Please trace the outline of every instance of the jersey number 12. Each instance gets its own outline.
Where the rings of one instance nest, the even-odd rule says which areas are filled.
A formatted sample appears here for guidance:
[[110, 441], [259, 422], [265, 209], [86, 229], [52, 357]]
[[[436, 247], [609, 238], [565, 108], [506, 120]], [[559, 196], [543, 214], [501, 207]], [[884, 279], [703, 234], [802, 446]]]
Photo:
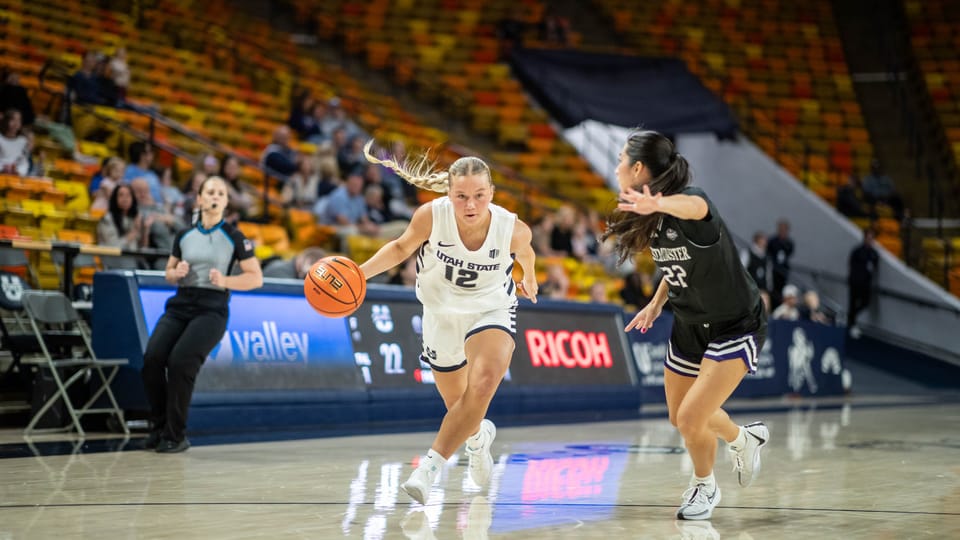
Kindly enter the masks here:
[[445, 278], [457, 286], [465, 288], [475, 288], [478, 276], [478, 272], [461, 268], [456, 268], [456, 277], [454, 277], [454, 266], [450, 265], [445, 265]]

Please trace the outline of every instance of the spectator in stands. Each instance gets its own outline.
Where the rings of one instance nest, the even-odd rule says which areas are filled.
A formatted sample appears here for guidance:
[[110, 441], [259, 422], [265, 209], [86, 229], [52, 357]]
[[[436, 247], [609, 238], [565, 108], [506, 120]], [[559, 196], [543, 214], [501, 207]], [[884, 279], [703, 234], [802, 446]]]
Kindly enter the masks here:
[[365, 185], [363, 193], [367, 211], [367, 217], [371, 222], [382, 225], [396, 220], [391, 211], [385, 202], [385, 196], [384, 191], [381, 185], [373, 183], [369, 183]]
[[289, 126], [279, 126], [274, 132], [272, 142], [265, 149], [261, 157], [261, 165], [265, 167], [271, 175], [276, 176], [282, 183], [286, 182], [289, 176], [296, 172], [300, 157], [295, 149], [290, 146], [290, 137], [291, 135]]
[[806, 291], [803, 295], [803, 300], [799, 307], [799, 320], [808, 321], [824, 324], [832, 324], [830, 317], [824, 311], [821, 304], [819, 294], [815, 291], [811, 289]]
[[416, 260], [417, 256], [411, 256], [404, 263], [395, 269], [388, 281], [389, 284], [405, 286], [406, 287], [415, 287], [417, 278]]
[[100, 169], [92, 176], [90, 181], [88, 185], [88, 190], [91, 196], [94, 196], [105, 173], [106, 167], [111, 158], [112, 157], [106, 157], [102, 159], [100, 165]]
[[384, 200], [384, 189], [378, 184], [367, 184], [364, 189], [364, 199], [367, 210], [366, 216], [369, 221], [377, 226], [377, 235], [382, 238], [389, 239], [397, 238], [406, 229], [409, 219], [402, 219], [394, 215]]
[[227, 183], [228, 193], [228, 202], [227, 211], [224, 219], [229, 223], [235, 224], [238, 220], [244, 220], [249, 217], [255, 203], [255, 196], [245, 188], [240, 176], [241, 170], [239, 158], [233, 155], [227, 155], [221, 164], [220, 177]]
[[772, 281], [771, 285], [771, 296], [774, 305], [779, 305], [782, 300], [781, 294], [788, 280], [790, 269], [789, 261], [794, 251], [794, 243], [790, 236], [790, 223], [782, 218], [777, 224], [777, 234], [768, 238], [766, 254], [771, 266]]
[[387, 170], [380, 165], [372, 164], [367, 164], [363, 171], [366, 186], [375, 185], [379, 186], [382, 190], [383, 194], [383, 202], [390, 214], [396, 219], [403, 219], [408, 220], [412, 217], [413, 211], [406, 202], [403, 196], [402, 189], [398, 186], [392, 186], [385, 183], [385, 177], [382, 171]]
[[36, 117], [33, 106], [26, 89], [20, 83], [19, 74], [5, 67], [0, 71], [0, 111], [6, 111], [12, 109], [19, 110], [22, 116], [21, 121], [24, 129], [28, 129], [33, 126]]
[[85, 51], [80, 69], [72, 75], [67, 84], [72, 101], [82, 104], [90, 104], [99, 105], [105, 103], [100, 75], [97, 71], [101, 61], [101, 55], [95, 51]]
[[[336, 126], [331, 133], [331, 140], [333, 147], [335, 157], [339, 158], [339, 151], [347, 146], [349, 141], [346, 131], [343, 127]], [[344, 175], [351, 171], [340, 168], [340, 172]], [[338, 167], [340, 167], [339, 160], [338, 158]]]
[[[903, 218], [903, 202], [901, 197], [895, 188], [894, 183], [891, 177], [884, 173], [878, 159], [872, 159], [870, 172], [864, 179], [864, 183], [863, 188], [868, 204], [874, 205], [880, 203], [889, 205], [898, 221]], [[873, 214], [876, 215], [876, 209]]]
[[284, 206], [302, 209], [310, 209], [315, 205], [319, 195], [320, 174], [317, 169], [317, 159], [313, 156], [303, 156], [296, 172], [292, 174], [282, 188], [281, 195]]
[[146, 180], [148, 184], [152, 198], [157, 201], [162, 200], [162, 192], [161, 183], [159, 178], [155, 171], [151, 168], [154, 160], [154, 152], [152, 147], [146, 143], [141, 141], [137, 141], [130, 144], [128, 148], [128, 156], [129, 162], [125, 172], [124, 179], [127, 183], [138, 178], [142, 178]]
[[[138, 178], [130, 182], [131, 187], [138, 204], [139, 212], [142, 216], [145, 235], [144, 234], [142, 246], [164, 250], [168, 250], [172, 248], [176, 233], [185, 228], [185, 224], [181, 222], [175, 215], [166, 211], [161, 201], [154, 200], [149, 185], [144, 178]], [[166, 261], [159, 261], [160, 265], [165, 267]]]
[[597, 280], [590, 286], [589, 293], [589, 301], [593, 303], [609, 303], [609, 300], [607, 296], [607, 287], [605, 282], [601, 280]]
[[160, 175], [161, 181], [162, 205], [165, 211], [174, 215], [181, 219], [184, 214], [183, 211], [183, 206], [185, 199], [183, 192], [176, 184], [173, 177], [173, 171], [172, 167], [165, 167]]
[[318, 183], [318, 188], [317, 192], [318, 200], [328, 196], [338, 187], [343, 183], [339, 176], [335, 160], [327, 160], [322, 157], [318, 157], [318, 166], [320, 179]]
[[769, 286], [767, 282], [767, 239], [763, 232], [758, 231], [753, 236], [753, 243], [747, 248], [741, 249], [740, 254], [741, 262], [754, 280], [761, 291], [765, 291], [769, 290]]
[[653, 296], [655, 289], [652, 277], [649, 273], [636, 269], [624, 278], [624, 285], [620, 292], [620, 296], [624, 303], [632, 309], [637, 309], [649, 303]]
[[363, 177], [358, 173], [353, 173], [348, 175], [343, 185], [334, 190], [328, 197], [325, 207], [325, 212], [320, 218], [322, 223], [337, 226], [342, 236], [359, 233], [375, 237], [379, 232], [379, 227], [370, 221], [367, 215], [367, 209], [363, 193], [364, 183]]
[[879, 255], [875, 245], [875, 233], [870, 227], [863, 230], [863, 242], [850, 253], [848, 264], [848, 284], [849, 298], [847, 318], [847, 331], [849, 335], [857, 336], [856, 322], [858, 314], [870, 304], [879, 265]]
[[32, 145], [29, 138], [22, 133], [22, 116], [19, 110], [13, 109], [4, 110], [3, 116], [0, 120], [0, 173], [26, 176], [30, 169], [30, 156]]
[[772, 314], [772, 319], [787, 320], [794, 321], [798, 320], [800, 315], [798, 307], [799, 297], [799, 289], [792, 284], [788, 284], [783, 288], [782, 295], [782, 303], [778, 305]]
[[187, 182], [184, 187], [184, 195], [183, 212], [179, 217], [185, 222], [189, 221], [191, 224], [195, 223], [199, 216], [194, 214], [196, 199], [198, 195], [200, 187], [206, 179], [209, 176], [201, 170], [194, 170], [191, 174]]
[[326, 251], [319, 247], [307, 247], [291, 258], [286, 260], [280, 259], [276, 259], [265, 266], [262, 273], [264, 277], [295, 279], [303, 280], [314, 263], [327, 256]]
[[288, 117], [287, 124], [301, 139], [306, 139], [309, 131], [314, 123], [311, 114], [311, 110], [315, 102], [308, 89], [304, 89], [294, 95], [291, 105], [290, 113]]
[[572, 206], [564, 205], [557, 209], [555, 216], [554, 226], [550, 233], [550, 247], [552, 254], [556, 256], [573, 257], [573, 247], [572, 242], [573, 234], [573, 230], [577, 220], [577, 215], [576, 211]]
[[123, 181], [125, 165], [124, 161], [118, 157], [112, 157], [107, 159], [105, 164], [90, 206], [90, 210], [108, 210], [113, 193], [116, 187], [120, 185]]
[[221, 173], [222, 170], [221, 163], [217, 156], [211, 153], [208, 153], [203, 155], [203, 156], [198, 163], [197, 168], [199, 169], [208, 176], [215, 176]]
[[570, 242], [573, 256], [581, 261], [588, 261], [593, 260], [598, 256], [600, 248], [598, 238], [602, 232], [599, 227], [599, 218], [594, 210], [590, 210], [587, 214], [578, 211]]
[[347, 112], [342, 106], [341, 100], [337, 97], [333, 97], [328, 100], [326, 110], [321, 123], [321, 130], [324, 135], [329, 136], [337, 129], [342, 129], [345, 136], [348, 140], [355, 137], [359, 137], [364, 140], [368, 138], [365, 134], [353, 120], [349, 118]]
[[300, 138], [314, 144], [320, 144], [330, 139], [329, 135], [323, 131], [324, 122], [328, 113], [326, 105], [323, 102], [319, 101], [314, 103], [303, 120], [303, 130], [300, 134]]
[[533, 223], [531, 227], [535, 252], [539, 256], [552, 256], [553, 252], [550, 248], [550, 242], [552, 230], [555, 226], [555, 217], [554, 213], [546, 213]]
[[[417, 193], [417, 189], [409, 183], [404, 181], [393, 171], [386, 167], [383, 172], [384, 182], [387, 185], [392, 185], [399, 184], [402, 188], [403, 197], [406, 199], [408, 205], [412, 206], [418, 204]], [[406, 148], [405, 143], [401, 140], [397, 139], [392, 142], [390, 151], [392, 155], [397, 156], [402, 155], [406, 155]]]
[[358, 170], [361, 175], [366, 168], [366, 161], [363, 154], [364, 140], [357, 135], [348, 139], [347, 145], [339, 149], [337, 154], [338, 166], [346, 174], [350, 174]]
[[546, 279], [539, 287], [540, 294], [548, 298], [557, 299], [564, 299], [568, 297], [568, 293], [570, 286], [570, 281], [566, 271], [562, 263], [554, 262], [547, 265], [546, 270]]
[[115, 88], [116, 96], [116, 101], [119, 103], [126, 101], [127, 91], [131, 79], [131, 75], [129, 67], [127, 63], [127, 53], [125, 47], [122, 46], [117, 48], [107, 64], [109, 75]]
[[125, 184], [120, 184], [114, 189], [109, 201], [108, 210], [100, 220], [97, 226], [97, 243], [102, 245], [121, 248], [127, 250], [135, 250], [140, 248], [145, 230], [142, 217], [139, 213], [138, 204], [131, 187]]
[[847, 178], [846, 183], [837, 188], [837, 193], [836, 208], [842, 215], [853, 218], [869, 217], [870, 213], [866, 208], [864, 195], [859, 178], [856, 174], [850, 174]]

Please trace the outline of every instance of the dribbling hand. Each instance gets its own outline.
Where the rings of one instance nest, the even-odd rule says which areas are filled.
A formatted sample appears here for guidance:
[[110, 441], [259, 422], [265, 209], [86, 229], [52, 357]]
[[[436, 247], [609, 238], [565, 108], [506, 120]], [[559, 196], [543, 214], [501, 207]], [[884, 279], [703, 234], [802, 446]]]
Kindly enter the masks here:
[[185, 261], [180, 261], [173, 270], [174, 275], [177, 279], [181, 279], [187, 275], [191, 266]]
[[656, 302], [651, 302], [641, 309], [625, 328], [626, 333], [634, 329], [639, 329], [641, 333], [645, 333], [652, 326], [654, 321], [658, 318], [662, 311], [662, 306], [656, 304]]

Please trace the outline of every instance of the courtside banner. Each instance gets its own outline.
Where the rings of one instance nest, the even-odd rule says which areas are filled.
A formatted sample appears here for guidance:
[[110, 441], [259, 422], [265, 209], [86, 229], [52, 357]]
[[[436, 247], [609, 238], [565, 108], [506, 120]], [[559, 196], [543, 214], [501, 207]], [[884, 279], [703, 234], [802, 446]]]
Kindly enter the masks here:
[[534, 305], [523, 299], [518, 309], [516, 348], [508, 379], [514, 384], [527, 385], [635, 385], [635, 377], [630, 362], [631, 356], [627, 348], [627, 341], [622, 329], [624, 324], [619, 306], [543, 300]]
[[[207, 359], [196, 383], [196, 391], [247, 391], [271, 389], [298, 390], [359, 388], [360, 384], [352, 360], [352, 346], [344, 330], [344, 320], [324, 317], [315, 312], [301, 296], [258, 291], [231, 293], [229, 319], [226, 331]], [[173, 289], [141, 287], [139, 293], [146, 328], [150, 334], [164, 311], [165, 302], [173, 293]]]
[[[767, 338], [759, 353], [757, 373], [746, 375], [733, 395], [746, 398], [783, 395], [794, 393], [813, 395], [836, 395], [843, 392], [841, 378], [844, 347], [844, 332], [842, 328], [809, 322], [770, 320]], [[645, 403], [663, 403], [665, 399], [663, 388], [664, 364], [674, 316], [668, 311], [664, 311], [647, 332], [631, 331], [629, 337], [641, 389], [641, 400]], [[624, 318], [628, 320], [636, 313], [625, 313]]]

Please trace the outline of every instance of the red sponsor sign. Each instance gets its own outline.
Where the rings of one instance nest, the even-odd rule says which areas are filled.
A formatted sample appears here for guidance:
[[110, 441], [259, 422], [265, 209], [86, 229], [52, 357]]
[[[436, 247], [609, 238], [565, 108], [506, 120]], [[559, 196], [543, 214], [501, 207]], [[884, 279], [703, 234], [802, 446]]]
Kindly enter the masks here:
[[536, 329], [526, 329], [525, 335], [530, 361], [534, 367], [546, 367], [579, 368], [587, 369], [594, 368], [609, 368], [613, 367], [612, 355], [607, 335], [601, 332], [567, 331], [568, 330], [548, 331]]

